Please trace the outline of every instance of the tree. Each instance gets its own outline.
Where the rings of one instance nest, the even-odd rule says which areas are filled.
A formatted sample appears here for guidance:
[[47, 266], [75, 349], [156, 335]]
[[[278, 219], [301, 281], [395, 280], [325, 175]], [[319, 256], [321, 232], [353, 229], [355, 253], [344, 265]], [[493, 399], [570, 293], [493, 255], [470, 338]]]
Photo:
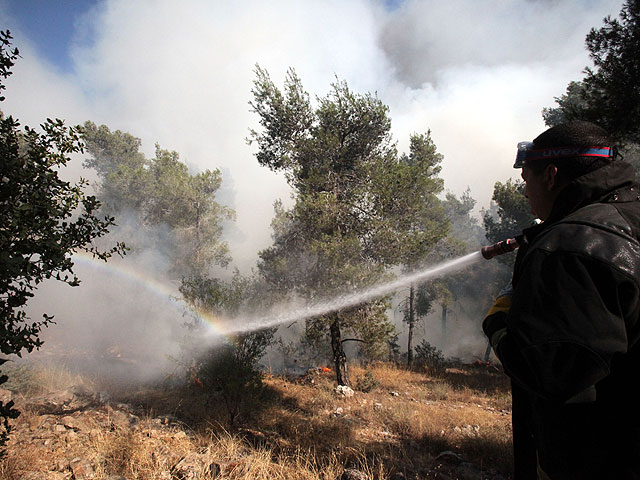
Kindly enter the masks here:
[[618, 20], [608, 16], [603, 20], [604, 26], [599, 29], [592, 28], [586, 38], [586, 45], [595, 68], [585, 67], [585, 76], [581, 82], [570, 82], [564, 95], [556, 98], [557, 107], [543, 109], [543, 117], [548, 127], [572, 120], [587, 120], [602, 126], [621, 144], [625, 158], [640, 166], [638, 147], [640, 141], [640, 0], [627, 0], [623, 5]]
[[[531, 226], [534, 220], [528, 201], [524, 195], [525, 182], [508, 180], [504, 183], [498, 182], [494, 185], [493, 200], [497, 205], [497, 210], [495, 216], [485, 211], [483, 219], [487, 239], [491, 242], [496, 242], [519, 235], [524, 228]], [[515, 257], [512, 253], [496, 257], [498, 262], [509, 267], [505, 269], [495, 277], [495, 281], [492, 290], [496, 293], [506, 284], [511, 273]]]
[[[29, 299], [34, 296], [37, 286], [46, 279], [54, 279], [76, 287], [80, 282], [73, 271], [74, 264], [71, 257], [75, 252], [84, 251], [106, 261], [114, 253], [124, 254], [125, 248], [122, 242], [105, 251], [92, 244], [94, 240], [107, 234], [110, 227], [114, 225], [114, 218], [109, 216], [98, 217], [100, 202], [93, 196], [85, 195], [86, 180], [81, 180], [75, 184], [60, 179], [58, 172], [70, 162], [70, 155], [82, 151], [80, 139], [81, 127], [66, 127], [63, 121], [47, 119], [41, 126], [42, 132], [26, 127], [20, 132], [18, 120], [0, 114], [0, 250], [0, 353], [21, 356], [23, 351], [31, 352], [43, 345], [39, 335], [42, 329], [52, 323], [54, 317], [45, 313], [41, 321], [31, 321], [24, 310]], [[9, 31], [0, 32], [0, 77], [6, 80], [19, 53], [17, 49], [9, 50], [12, 38]], [[5, 443], [9, 429], [8, 419], [18, 416], [12, 402], [0, 403], [0, 413], [4, 428], [0, 436], [0, 445]], [[7, 378], [4, 374], [0, 379], [0, 384], [6, 382]], [[4, 83], [0, 81], [0, 91], [5, 89]], [[0, 358], [0, 365], [8, 360]]]
[[[411, 271], [424, 266], [426, 261], [433, 261], [435, 252], [434, 245], [443, 239], [449, 227], [444, 208], [437, 196], [443, 189], [443, 181], [438, 176], [443, 156], [439, 154], [429, 132], [425, 135], [413, 135], [410, 140], [410, 154], [401, 156], [399, 164], [401, 170], [396, 174], [404, 186], [401, 195], [401, 208], [405, 212], [398, 215], [405, 215], [403, 228], [412, 231], [428, 231], [433, 235], [429, 240], [421, 239], [417, 243], [407, 244], [397, 252], [405, 269]], [[413, 360], [413, 338], [415, 325], [420, 317], [428, 314], [432, 307], [434, 295], [433, 283], [418, 285], [410, 285], [408, 297], [404, 303], [404, 321], [408, 324], [407, 363], [410, 368]]]
[[497, 219], [486, 211], [483, 220], [487, 239], [492, 242], [495, 242], [510, 238], [522, 232], [523, 229], [529, 227], [534, 219], [530, 209], [529, 203], [524, 194], [525, 182], [509, 179], [504, 183], [498, 182], [494, 185], [494, 189], [492, 199], [497, 203]]
[[234, 211], [216, 202], [215, 196], [222, 183], [220, 171], [216, 170], [190, 174], [186, 165], [180, 161], [178, 152], [161, 149], [157, 144], [154, 158], [148, 160], [139, 150], [141, 143], [139, 139], [120, 131], [111, 132], [106, 125], [98, 127], [91, 122], [85, 122], [83, 137], [91, 157], [85, 161], [85, 167], [95, 169], [101, 181], [98, 187], [98, 194], [105, 203], [108, 211], [114, 213], [132, 213], [146, 229], [163, 225], [168, 227], [173, 239], [167, 252], [173, 263], [172, 271], [179, 276], [185, 275], [206, 274], [212, 265], [226, 266], [230, 261], [228, 245], [222, 239], [222, 220], [234, 218]]
[[[295, 205], [288, 211], [277, 203], [274, 221], [273, 246], [260, 252], [259, 270], [274, 288], [295, 293], [308, 301], [333, 296], [370, 285], [384, 278], [386, 267], [402, 264], [409, 255], [424, 251], [442, 236], [446, 228], [446, 220], [435, 194], [443, 187], [436, 177], [438, 168], [430, 149], [435, 149], [428, 134], [412, 136], [410, 155], [401, 160], [391, 140], [388, 108], [372, 94], [354, 94], [344, 82], [335, 81], [328, 96], [318, 99], [318, 106], [314, 109], [295, 72], [289, 69], [283, 92], [276, 88], [266, 72], [257, 66], [251, 107], [259, 116], [261, 131], [252, 130], [249, 141], [258, 145], [256, 156], [259, 163], [277, 172], [283, 172], [293, 190]], [[331, 313], [310, 320], [307, 324], [307, 333], [323, 332], [330, 341], [338, 384], [348, 384], [346, 358], [343, 335], [345, 331], [357, 332], [364, 318], [370, 326], [386, 322], [387, 299], [382, 299], [349, 310]], [[389, 329], [380, 328], [381, 338], [366, 338], [366, 342], [388, 344]]]

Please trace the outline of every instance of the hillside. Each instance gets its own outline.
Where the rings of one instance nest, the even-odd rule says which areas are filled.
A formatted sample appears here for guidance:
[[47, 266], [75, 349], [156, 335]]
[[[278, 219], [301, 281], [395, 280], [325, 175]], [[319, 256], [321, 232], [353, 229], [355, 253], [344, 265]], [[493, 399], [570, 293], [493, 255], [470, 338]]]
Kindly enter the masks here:
[[74, 375], [62, 369], [22, 366], [12, 371], [10, 389], [0, 392], [3, 399], [13, 398], [23, 413], [15, 422], [6, 458], [0, 461], [0, 478], [8, 480], [117, 479], [324, 479], [479, 479], [506, 480], [511, 469], [511, 419], [508, 380], [496, 367], [456, 365], [437, 376], [403, 370], [386, 363], [367, 368], [352, 366], [351, 373], [356, 392], [351, 398], [336, 394], [333, 374], [318, 369], [296, 378], [266, 375], [264, 391], [257, 397], [241, 399], [241, 413], [232, 427], [223, 397], [206, 394], [196, 381], [187, 387], [124, 387]]

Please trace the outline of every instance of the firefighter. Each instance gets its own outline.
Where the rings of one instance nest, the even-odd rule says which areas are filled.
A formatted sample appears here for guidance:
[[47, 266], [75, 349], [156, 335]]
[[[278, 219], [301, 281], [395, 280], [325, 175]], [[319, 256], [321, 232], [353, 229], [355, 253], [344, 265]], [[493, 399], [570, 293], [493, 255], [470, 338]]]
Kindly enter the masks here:
[[607, 133], [601, 128], [588, 122], [574, 121], [548, 129], [531, 142], [520, 142], [514, 167], [522, 170], [526, 196], [533, 212], [542, 222], [524, 231], [509, 288], [503, 290], [483, 322], [483, 329], [512, 383], [514, 459], [515, 479], [640, 479], [640, 389], [637, 385], [640, 381], [640, 194], [633, 168], [621, 158]]

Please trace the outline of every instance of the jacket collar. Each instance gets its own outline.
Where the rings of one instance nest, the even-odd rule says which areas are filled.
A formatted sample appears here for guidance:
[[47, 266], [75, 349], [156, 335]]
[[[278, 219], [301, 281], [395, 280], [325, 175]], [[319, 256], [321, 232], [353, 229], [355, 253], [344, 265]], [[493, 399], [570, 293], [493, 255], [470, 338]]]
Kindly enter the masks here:
[[614, 191], [633, 185], [635, 181], [635, 171], [631, 165], [622, 161], [615, 161], [607, 165], [573, 180], [562, 189], [555, 201], [549, 218], [541, 224], [524, 230], [525, 238], [530, 241], [542, 230], [582, 207], [597, 202], [602, 201]]

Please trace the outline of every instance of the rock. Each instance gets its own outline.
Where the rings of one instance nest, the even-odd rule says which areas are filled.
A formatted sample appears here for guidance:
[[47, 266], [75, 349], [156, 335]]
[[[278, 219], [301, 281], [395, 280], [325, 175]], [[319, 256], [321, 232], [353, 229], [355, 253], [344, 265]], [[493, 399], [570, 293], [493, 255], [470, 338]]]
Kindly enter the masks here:
[[352, 390], [349, 386], [343, 385], [339, 385], [335, 388], [334, 392], [338, 394], [348, 398], [353, 397], [354, 393], [353, 388]]
[[69, 465], [73, 473], [74, 480], [86, 480], [95, 478], [95, 473], [92, 466], [88, 460], [84, 458], [80, 457], [76, 457], [69, 462]]
[[446, 462], [457, 465], [463, 462], [463, 458], [459, 455], [451, 451], [443, 451], [437, 455], [434, 459], [434, 461]]
[[383, 410], [383, 404], [381, 403], [374, 403], [373, 405], [374, 411], [379, 411]]
[[108, 406], [107, 411], [111, 424], [115, 427], [123, 429], [126, 429], [135, 424], [139, 419], [133, 415], [124, 412], [119, 410], [114, 409]]
[[106, 392], [98, 392], [96, 396], [97, 399], [99, 403], [104, 404], [105, 404], [109, 403], [110, 399], [110, 395]]
[[390, 392], [391, 396], [398, 397], [400, 394], [399, 393], [395, 391], [392, 391]]
[[358, 470], [352, 469], [345, 469], [341, 477], [340, 476], [340, 480], [369, 480], [369, 478], [365, 473]]
[[55, 432], [57, 433], [61, 433], [66, 432], [66, 427], [63, 425], [56, 425], [54, 429]]
[[6, 389], [0, 389], [0, 402], [1, 402], [5, 405], [10, 401], [11, 401], [13, 395], [11, 391]]
[[60, 420], [62, 420], [62, 424], [66, 427], [75, 431], [86, 431], [90, 430], [89, 426], [87, 425], [86, 420], [76, 416], [65, 416]]
[[220, 472], [220, 466], [209, 461], [205, 455], [196, 453], [189, 453], [181, 459], [174, 466], [171, 471], [172, 477], [178, 480], [196, 480], [205, 477], [211, 477], [215, 478]]
[[25, 474], [21, 477], [21, 480], [47, 480], [47, 475], [41, 472], [30, 472]]

